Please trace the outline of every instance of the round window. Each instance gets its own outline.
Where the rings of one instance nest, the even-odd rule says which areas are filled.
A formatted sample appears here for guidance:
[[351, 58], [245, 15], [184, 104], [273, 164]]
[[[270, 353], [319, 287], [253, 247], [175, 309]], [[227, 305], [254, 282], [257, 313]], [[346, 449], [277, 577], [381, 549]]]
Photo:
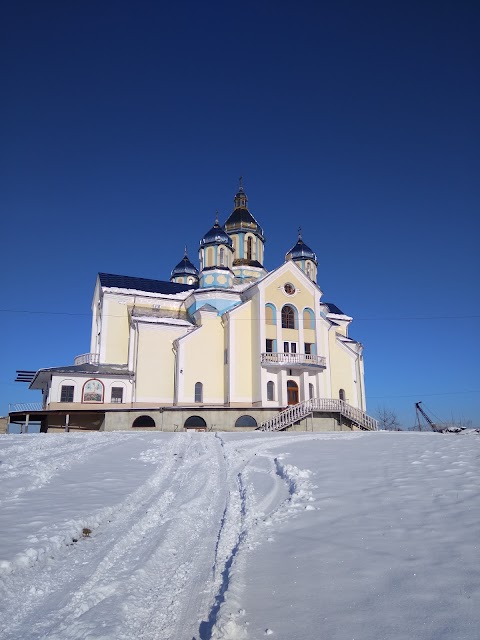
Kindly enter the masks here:
[[284, 290], [287, 295], [293, 295], [295, 292], [295, 287], [290, 283], [286, 283], [284, 286]]

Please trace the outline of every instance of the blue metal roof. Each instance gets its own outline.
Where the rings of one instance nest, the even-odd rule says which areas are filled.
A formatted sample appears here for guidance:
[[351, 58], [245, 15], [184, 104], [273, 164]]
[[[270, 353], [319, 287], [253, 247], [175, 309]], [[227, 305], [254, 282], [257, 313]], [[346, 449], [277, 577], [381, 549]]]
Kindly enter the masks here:
[[216, 222], [214, 226], [204, 235], [200, 242], [200, 248], [206, 245], [215, 244], [217, 245], [222, 244], [230, 247], [234, 246], [230, 237], [220, 225]]
[[329, 313], [340, 315], [345, 315], [343, 311], [340, 310], [335, 304], [321, 301], [323, 302], [321, 303], [325, 305], [328, 307]]
[[166, 281], [142, 278], [104, 273], [99, 273], [100, 284], [105, 287], [115, 287], [125, 289], [130, 289], [143, 291], [153, 293], [165, 294], [170, 295], [194, 289], [195, 287], [191, 285], [182, 284]]

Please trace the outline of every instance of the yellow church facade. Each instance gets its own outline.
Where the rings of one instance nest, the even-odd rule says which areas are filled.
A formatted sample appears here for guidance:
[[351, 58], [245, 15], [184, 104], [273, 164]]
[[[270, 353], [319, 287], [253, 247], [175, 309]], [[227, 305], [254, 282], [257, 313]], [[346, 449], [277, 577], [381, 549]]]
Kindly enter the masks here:
[[324, 302], [317, 280], [317, 257], [300, 235], [282, 265], [270, 272], [263, 267], [265, 244], [263, 229], [249, 210], [247, 197], [241, 185], [234, 199], [234, 209], [223, 226], [217, 221], [200, 241], [198, 270], [185, 254], [167, 281], [99, 273], [92, 302], [92, 325], [90, 351], [76, 358], [74, 365], [32, 371], [30, 388], [42, 390], [42, 407], [28, 419], [40, 419], [43, 431], [83, 429], [235, 430], [239, 429], [298, 430], [376, 429], [376, 422], [366, 412], [362, 345], [347, 335], [352, 317], [343, 313], [336, 305]]

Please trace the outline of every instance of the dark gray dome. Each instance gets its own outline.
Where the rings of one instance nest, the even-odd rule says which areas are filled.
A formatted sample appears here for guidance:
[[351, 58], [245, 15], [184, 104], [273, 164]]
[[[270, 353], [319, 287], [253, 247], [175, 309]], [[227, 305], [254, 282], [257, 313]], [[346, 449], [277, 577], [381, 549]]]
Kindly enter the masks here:
[[226, 230], [230, 233], [241, 230], [246, 231], [250, 231], [256, 235], [258, 235], [263, 242], [264, 238], [263, 228], [258, 223], [246, 207], [237, 207], [229, 216], [225, 224]]
[[218, 223], [218, 221], [216, 221], [214, 226], [204, 235], [200, 242], [200, 247], [203, 247], [207, 245], [218, 245], [222, 244], [233, 248], [233, 244], [231, 239], [222, 227]]
[[300, 234], [297, 242], [293, 248], [286, 254], [286, 259], [297, 260], [310, 260], [316, 264], [314, 265], [318, 265], [317, 256], [303, 241]]
[[194, 265], [190, 261], [186, 252], [185, 253], [183, 259], [175, 266], [171, 273], [171, 278], [177, 277], [188, 276], [193, 276], [198, 279], [198, 271]]

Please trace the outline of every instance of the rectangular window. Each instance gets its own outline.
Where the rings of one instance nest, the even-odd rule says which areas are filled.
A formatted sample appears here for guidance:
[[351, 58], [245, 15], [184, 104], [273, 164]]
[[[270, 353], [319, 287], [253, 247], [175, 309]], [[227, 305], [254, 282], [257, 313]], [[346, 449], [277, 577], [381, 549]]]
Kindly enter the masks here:
[[273, 353], [274, 351], [274, 340], [272, 339], [266, 339], [266, 352], [269, 353]]
[[111, 402], [114, 403], [122, 403], [123, 401], [123, 387], [112, 387], [111, 398]]
[[73, 402], [74, 396], [74, 386], [62, 386], [61, 389], [61, 395], [60, 402]]
[[296, 353], [296, 345], [297, 347], [296, 343], [292, 342], [291, 345], [291, 353]]
[[284, 342], [284, 353], [289, 353], [289, 344], [288, 342]]
[[311, 354], [312, 352], [312, 343], [306, 343], [304, 344], [305, 348], [305, 354]]

